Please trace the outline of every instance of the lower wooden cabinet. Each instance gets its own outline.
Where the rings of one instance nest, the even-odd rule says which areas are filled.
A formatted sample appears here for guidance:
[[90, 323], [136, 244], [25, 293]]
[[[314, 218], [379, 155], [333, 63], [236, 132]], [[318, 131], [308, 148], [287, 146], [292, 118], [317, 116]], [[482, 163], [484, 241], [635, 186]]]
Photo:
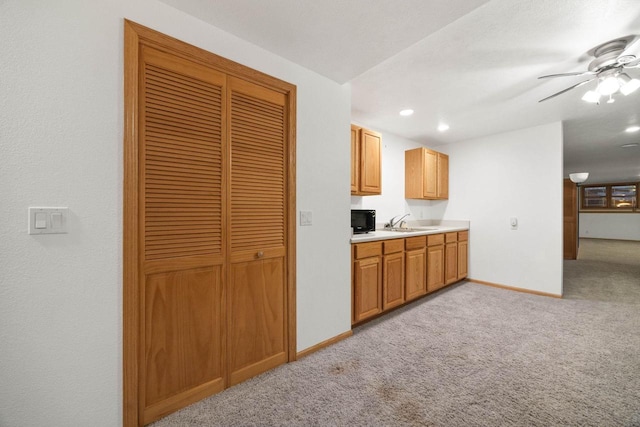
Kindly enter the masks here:
[[437, 290], [444, 286], [445, 282], [444, 270], [445, 266], [445, 257], [444, 234], [427, 235], [427, 291], [429, 292]]
[[445, 233], [445, 284], [450, 284], [456, 282], [458, 279], [458, 243], [457, 232], [450, 233]]
[[457, 266], [457, 280], [461, 280], [467, 277], [468, 273], [468, 231], [458, 232], [458, 243]]
[[405, 280], [405, 266], [404, 239], [396, 239], [394, 240], [388, 240], [383, 242], [383, 283], [382, 287], [383, 291], [383, 310], [385, 310], [400, 305], [405, 302], [405, 290], [404, 286]]
[[405, 299], [408, 301], [419, 297], [427, 293], [426, 278], [427, 265], [426, 246], [426, 236], [410, 237], [405, 239]]
[[443, 233], [352, 244], [352, 323], [356, 324], [455, 282], [467, 277], [468, 231]]
[[354, 258], [352, 276], [353, 274], [353, 313], [352, 317], [353, 323], [361, 321], [382, 312], [382, 242], [372, 242], [368, 243], [357, 244], [352, 247], [353, 253], [352, 258]]

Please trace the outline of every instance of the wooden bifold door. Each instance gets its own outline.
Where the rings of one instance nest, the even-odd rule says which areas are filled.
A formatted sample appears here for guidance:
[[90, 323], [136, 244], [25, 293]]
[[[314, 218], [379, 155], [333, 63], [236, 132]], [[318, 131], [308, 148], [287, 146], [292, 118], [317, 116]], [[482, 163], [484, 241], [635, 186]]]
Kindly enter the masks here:
[[124, 425], [143, 425], [191, 403], [295, 358], [295, 211], [294, 136], [295, 86], [246, 68], [128, 21], [125, 25], [125, 137], [123, 318], [124, 322]]

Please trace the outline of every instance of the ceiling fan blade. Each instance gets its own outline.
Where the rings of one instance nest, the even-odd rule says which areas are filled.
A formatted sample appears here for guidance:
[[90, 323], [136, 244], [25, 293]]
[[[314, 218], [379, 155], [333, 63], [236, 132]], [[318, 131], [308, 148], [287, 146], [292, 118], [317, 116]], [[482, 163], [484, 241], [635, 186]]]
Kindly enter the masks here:
[[632, 43], [628, 45], [625, 49], [618, 57], [630, 56], [635, 56], [636, 58], [640, 57], [640, 37], [637, 39]]
[[565, 89], [545, 98], [538, 101], [539, 103], [555, 97], [587, 83], [596, 79], [596, 77], [594, 77], [587, 80], [580, 82]]
[[593, 71], [585, 71], [583, 72], [579, 72], [563, 73], [547, 75], [542, 76], [538, 77], [538, 79], [549, 78], [562, 77], [571, 76], [592, 75], [597, 74]]

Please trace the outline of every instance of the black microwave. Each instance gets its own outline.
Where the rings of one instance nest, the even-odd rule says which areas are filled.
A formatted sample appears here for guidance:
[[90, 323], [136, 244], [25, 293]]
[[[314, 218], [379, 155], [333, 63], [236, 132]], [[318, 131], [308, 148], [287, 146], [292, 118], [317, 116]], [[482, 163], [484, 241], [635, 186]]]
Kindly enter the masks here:
[[367, 233], [371, 231], [375, 231], [376, 211], [374, 210], [351, 210], [351, 225], [354, 234]]

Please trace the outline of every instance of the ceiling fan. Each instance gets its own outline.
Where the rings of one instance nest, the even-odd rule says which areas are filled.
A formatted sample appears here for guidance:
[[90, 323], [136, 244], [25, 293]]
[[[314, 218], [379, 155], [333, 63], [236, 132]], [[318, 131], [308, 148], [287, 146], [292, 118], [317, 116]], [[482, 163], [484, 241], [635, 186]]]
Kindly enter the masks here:
[[585, 80], [540, 100], [542, 102], [557, 96], [595, 80], [599, 83], [596, 90], [587, 92], [582, 99], [588, 102], [599, 103], [600, 96], [609, 96], [609, 102], [613, 102], [612, 95], [619, 91], [626, 96], [640, 87], [640, 80], [631, 78], [625, 71], [634, 68], [640, 68], [640, 37], [628, 36], [604, 43], [588, 51], [589, 55], [595, 58], [588, 64], [588, 70], [583, 72], [574, 72], [545, 75], [537, 78], [541, 79], [561, 77], [591, 75], [589, 79]]

